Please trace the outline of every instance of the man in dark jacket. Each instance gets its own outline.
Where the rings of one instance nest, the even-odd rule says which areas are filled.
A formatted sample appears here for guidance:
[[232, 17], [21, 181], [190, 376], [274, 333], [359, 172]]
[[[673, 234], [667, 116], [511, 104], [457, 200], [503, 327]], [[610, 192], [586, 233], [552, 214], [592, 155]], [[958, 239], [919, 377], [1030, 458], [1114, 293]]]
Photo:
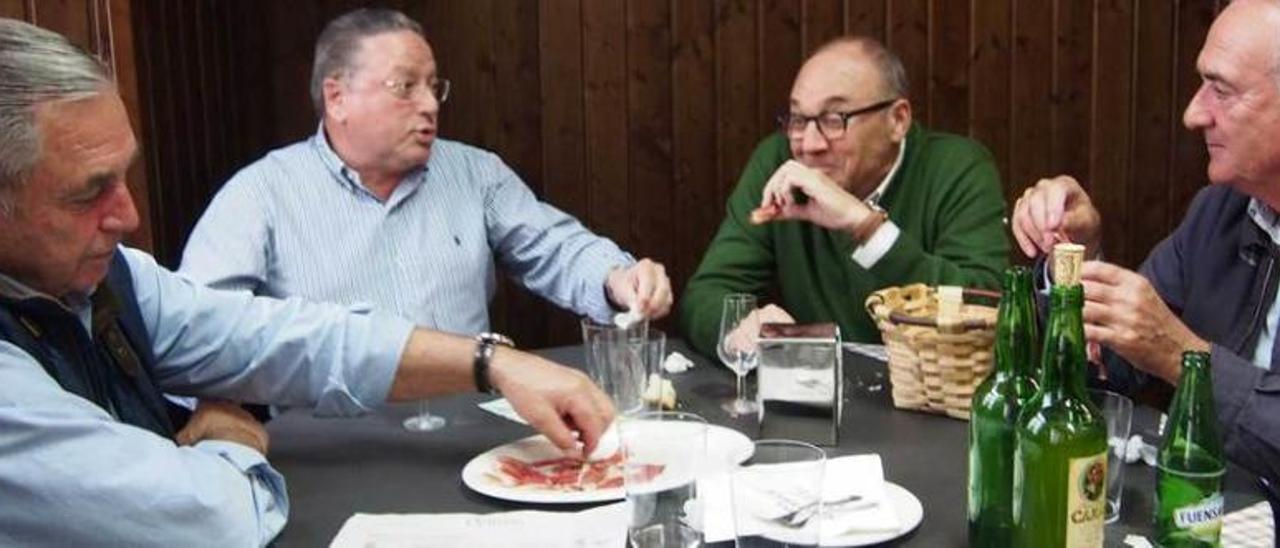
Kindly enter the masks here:
[[[1196, 66], [1204, 81], [1184, 112], [1184, 125], [1204, 134], [1210, 158], [1208, 176], [1213, 185], [1199, 192], [1179, 228], [1154, 248], [1137, 273], [1097, 260], [1086, 263], [1082, 271], [1086, 297], [1084, 314], [1086, 338], [1104, 346], [1112, 355], [1105, 363], [1108, 384], [1130, 393], [1160, 382], [1176, 385], [1181, 373], [1181, 353], [1186, 350], [1210, 351], [1216, 403], [1228, 458], [1253, 472], [1277, 481], [1280, 477], [1280, 348], [1277, 343], [1277, 281], [1280, 277], [1280, 216], [1280, 33], [1280, 2], [1269, 0], [1239, 0], [1228, 5], [1212, 25]], [[1100, 216], [1079, 184], [1069, 176], [1060, 176], [1029, 187], [1015, 205], [1012, 227], [1020, 248], [1030, 257], [1046, 252], [1061, 238], [1085, 244], [1089, 258], [1097, 258], [1102, 237]]]

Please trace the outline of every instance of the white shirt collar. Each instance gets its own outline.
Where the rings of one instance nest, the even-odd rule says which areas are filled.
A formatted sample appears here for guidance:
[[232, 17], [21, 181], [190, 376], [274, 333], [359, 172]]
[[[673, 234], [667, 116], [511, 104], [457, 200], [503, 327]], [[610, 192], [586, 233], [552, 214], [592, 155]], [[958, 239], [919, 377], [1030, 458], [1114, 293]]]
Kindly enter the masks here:
[[1255, 198], [1251, 198], [1248, 208], [1248, 213], [1251, 219], [1265, 232], [1266, 232], [1273, 242], [1280, 246], [1280, 218], [1275, 211]]
[[880, 201], [900, 167], [905, 153], [906, 137], [900, 142], [897, 155], [891, 168], [882, 181], [873, 192], [868, 195], [864, 200], [867, 204], [878, 206]]

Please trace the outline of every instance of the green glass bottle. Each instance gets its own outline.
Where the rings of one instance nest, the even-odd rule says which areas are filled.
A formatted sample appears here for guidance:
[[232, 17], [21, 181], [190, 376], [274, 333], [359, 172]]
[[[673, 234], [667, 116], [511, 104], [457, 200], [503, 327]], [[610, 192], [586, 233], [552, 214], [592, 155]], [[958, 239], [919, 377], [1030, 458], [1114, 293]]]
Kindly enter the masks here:
[[968, 516], [970, 546], [995, 547], [1012, 546], [1012, 530], [1013, 461], [1017, 419], [1023, 406], [1033, 395], [1036, 387], [1032, 374], [1039, 344], [1031, 270], [1025, 267], [1015, 266], [1004, 271], [1003, 294], [999, 305], [995, 341], [995, 369], [976, 389], [971, 403], [969, 441]]
[[1082, 316], [1084, 292], [1079, 280], [1084, 247], [1073, 244], [1058, 244], [1054, 250], [1054, 284], [1051, 290], [1051, 309], [1045, 333], [1039, 389], [1022, 411], [1018, 421], [1014, 466], [1014, 495], [1013, 512], [1015, 545], [1041, 548], [1103, 546], [1106, 495], [1107, 435], [1102, 413], [1091, 401], [1085, 390], [1087, 363]]
[[1165, 547], [1219, 547], [1224, 502], [1221, 487], [1225, 466], [1224, 451], [1218, 431], [1218, 421], [1214, 401], [1208, 353], [1187, 351], [1182, 355], [1182, 373], [1170, 408], [1169, 429], [1161, 446], [1157, 461], [1157, 481], [1155, 526], [1157, 543]]

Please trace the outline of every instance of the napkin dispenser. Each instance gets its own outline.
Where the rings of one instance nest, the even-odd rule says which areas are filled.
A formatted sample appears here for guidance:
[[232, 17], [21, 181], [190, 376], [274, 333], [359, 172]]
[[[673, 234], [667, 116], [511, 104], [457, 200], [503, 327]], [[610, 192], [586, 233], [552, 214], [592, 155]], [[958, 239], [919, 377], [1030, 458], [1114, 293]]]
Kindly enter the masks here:
[[759, 434], [761, 438], [781, 438], [805, 441], [816, 445], [837, 446], [842, 411], [843, 357], [839, 327], [833, 323], [809, 324], [768, 324], [761, 325], [759, 344], [760, 358], [758, 370], [758, 398], [761, 405]]

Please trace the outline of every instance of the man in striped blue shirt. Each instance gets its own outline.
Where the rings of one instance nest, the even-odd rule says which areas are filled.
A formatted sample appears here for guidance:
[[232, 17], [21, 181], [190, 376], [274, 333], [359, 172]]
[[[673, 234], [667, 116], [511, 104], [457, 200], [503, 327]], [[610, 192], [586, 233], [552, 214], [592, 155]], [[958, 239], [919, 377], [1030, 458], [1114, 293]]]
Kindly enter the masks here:
[[304, 297], [393, 312], [422, 325], [456, 333], [475, 334], [489, 329], [488, 304], [495, 290], [495, 255], [506, 271], [527, 288], [559, 305], [599, 321], [609, 321], [616, 309], [629, 309], [651, 318], [667, 314], [673, 293], [662, 265], [648, 259], [637, 262], [607, 239], [594, 235], [569, 215], [539, 200], [509, 167], [491, 152], [436, 137], [439, 108], [449, 95], [449, 80], [439, 79], [433, 53], [419, 25], [397, 11], [363, 8], [337, 18], [326, 27], [317, 44], [310, 93], [322, 120], [312, 138], [274, 151], [237, 173], [217, 194], [187, 242], [180, 273], [214, 287], [247, 289], [262, 295]]

